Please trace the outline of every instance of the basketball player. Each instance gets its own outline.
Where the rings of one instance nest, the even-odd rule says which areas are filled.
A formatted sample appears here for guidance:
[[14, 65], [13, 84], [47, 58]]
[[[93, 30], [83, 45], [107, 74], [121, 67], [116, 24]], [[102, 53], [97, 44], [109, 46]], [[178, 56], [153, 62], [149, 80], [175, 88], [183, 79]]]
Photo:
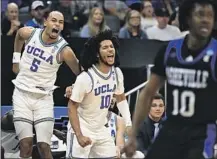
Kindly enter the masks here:
[[[78, 61], [74, 53], [68, 45], [66, 41], [59, 35], [63, 29], [64, 19], [63, 14], [57, 11], [52, 11], [44, 23], [45, 27], [43, 30], [26, 27], [21, 28], [17, 33], [14, 44], [13, 65], [13, 71], [18, 74], [15, 80], [13, 80], [15, 87], [13, 95], [14, 117], [15, 129], [20, 141], [20, 157], [27, 158], [31, 156], [32, 138], [33, 134], [32, 127], [34, 125], [36, 132], [39, 150], [43, 158], [52, 158], [49, 144], [51, 143], [51, 138], [54, 124], [53, 111], [53, 97], [52, 93], [55, 88], [54, 84], [56, 79], [56, 74], [62, 62], [66, 62], [66, 63], [76, 75], [80, 72]], [[25, 48], [21, 59], [21, 51], [21, 50], [25, 41]]]
[[136, 133], [139, 126], [143, 120], [148, 114], [153, 96], [164, 85], [165, 79], [167, 82], [167, 107], [166, 109], [167, 119], [164, 126], [156, 139], [146, 157], [148, 159], [200, 159], [204, 158], [203, 154], [204, 144], [206, 139], [213, 135], [213, 142], [216, 135], [208, 133], [208, 128], [216, 129], [215, 122], [217, 118], [217, 49], [217, 41], [210, 36], [213, 29], [214, 22], [217, 18], [217, 14], [215, 1], [211, 0], [185, 0], [180, 7], [179, 20], [186, 30], [188, 29], [191, 33], [184, 38], [169, 42], [167, 46], [163, 47], [156, 57], [150, 80], [146, 86], [141, 92], [134, 116], [132, 134], [127, 145], [124, 149], [128, 158], [134, 154], [136, 147]]
[[84, 53], [81, 59], [81, 65], [83, 66], [84, 70], [76, 79], [68, 105], [69, 111], [69, 118], [75, 135], [72, 144], [72, 157], [79, 158], [108, 158], [116, 156], [116, 150], [114, 142], [107, 127], [106, 128], [108, 110], [113, 96], [115, 94], [117, 102], [117, 106], [125, 121], [128, 131], [131, 126], [131, 117], [128, 104], [124, 93], [123, 76], [121, 69], [117, 67], [119, 64], [117, 51], [118, 47], [118, 43], [117, 38], [113, 36], [112, 31], [106, 30], [93, 37], [85, 44]]

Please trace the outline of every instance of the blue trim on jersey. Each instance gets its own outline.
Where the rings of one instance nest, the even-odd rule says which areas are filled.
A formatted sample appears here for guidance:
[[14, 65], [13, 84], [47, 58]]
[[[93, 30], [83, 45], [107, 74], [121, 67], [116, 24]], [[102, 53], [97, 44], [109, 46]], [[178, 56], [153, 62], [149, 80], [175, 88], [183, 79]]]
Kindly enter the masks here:
[[217, 63], [216, 64], [217, 56], [217, 41], [213, 39], [213, 44], [212, 48], [214, 48], [213, 51], [214, 54], [213, 55], [211, 63], [212, 76], [215, 81], [217, 82], [217, 77], [216, 72], [215, 68], [216, 69], [215, 67]]
[[[62, 36], [61, 39], [53, 43], [49, 44], [45, 44], [42, 39], [42, 34], [44, 30], [45, 29], [41, 29], [40, 33], [39, 34], [39, 40], [42, 45], [46, 47], [50, 47], [55, 45], [59, 43], [63, 40]], [[59, 37], [59, 36], [58, 35], [58, 37]]]
[[[165, 55], [164, 56], [164, 65], [166, 65], [167, 60], [169, 56], [170, 52], [173, 48], [176, 49], [176, 44], [177, 40], [172, 40], [174, 41], [169, 42], [168, 46], [167, 46]], [[181, 40], [180, 38], [179, 40]], [[183, 40], [184, 40], [184, 39], [183, 38]]]
[[208, 47], [209, 49], [211, 45], [212, 47], [213, 40], [213, 38], [205, 49], [203, 49], [203, 50], [198, 56], [193, 59], [193, 61], [186, 61], [182, 58], [181, 51], [182, 53], [181, 48], [183, 44], [184, 40], [183, 38], [182, 40], [178, 41], [177, 46], [177, 55], [178, 61], [182, 64], [186, 64], [187, 66], [187, 64], [191, 65], [196, 63], [205, 55], [208, 50]]
[[87, 71], [87, 73], [90, 77], [92, 82], [92, 87], [90, 92], [88, 93], [92, 92], [92, 91], [94, 87], [94, 81], [93, 77], [89, 71]]
[[112, 68], [110, 71], [109, 75], [107, 77], [103, 76], [94, 66], [92, 68], [95, 73], [101, 78], [105, 80], [107, 80], [111, 77], [112, 73]]
[[207, 137], [204, 143], [204, 149], [203, 151], [206, 155], [206, 157], [211, 158], [213, 157], [213, 148], [215, 144], [216, 136], [216, 125], [214, 124], [207, 124], [207, 129], [206, 131]]

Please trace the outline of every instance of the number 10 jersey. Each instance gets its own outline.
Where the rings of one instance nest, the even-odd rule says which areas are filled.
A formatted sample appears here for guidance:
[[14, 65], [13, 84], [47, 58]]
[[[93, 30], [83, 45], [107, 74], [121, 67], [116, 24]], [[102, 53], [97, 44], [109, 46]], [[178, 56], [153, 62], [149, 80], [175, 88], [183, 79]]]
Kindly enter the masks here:
[[164, 57], [165, 71], [167, 79], [167, 112], [168, 118], [172, 118], [177, 119], [182, 118], [183, 121], [192, 122], [205, 123], [214, 122], [217, 118], [217, 81], [216, 68], [217, 48], [217, 44], [216, 40], [212, 39], [206, 47], [198, 53], [196, 53], [195, 57], [189, 56], [185, 58], [183, 56], [183, 51], [188, 51], [183, 49], [184, 39], [181, 39], [170, 42], [168, 46]]

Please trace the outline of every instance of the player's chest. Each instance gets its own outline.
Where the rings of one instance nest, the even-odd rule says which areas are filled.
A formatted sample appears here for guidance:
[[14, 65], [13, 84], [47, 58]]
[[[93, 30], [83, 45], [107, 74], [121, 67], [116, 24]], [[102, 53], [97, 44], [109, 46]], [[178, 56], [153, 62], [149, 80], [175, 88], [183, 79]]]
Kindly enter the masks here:
[[29, 44], [25, 46], [25, 52], [27, 56], [27, 57], [31, 58], [35, 58], [48, 64], [52, 65], [57, 62], [56, 61], [57, 53], [55, 49], [55, 46], [48, 47], [44, 47], [40, 45]]
[[113, 94], [115, 92], [116, 88], [117, 87], [116, 82], [112, 81], [108, 82], [99, 83], [99, 81], [96, 83], [95, 84], [93, 91], [93, 92], [95, 96], [99, 96], [107, 94]]

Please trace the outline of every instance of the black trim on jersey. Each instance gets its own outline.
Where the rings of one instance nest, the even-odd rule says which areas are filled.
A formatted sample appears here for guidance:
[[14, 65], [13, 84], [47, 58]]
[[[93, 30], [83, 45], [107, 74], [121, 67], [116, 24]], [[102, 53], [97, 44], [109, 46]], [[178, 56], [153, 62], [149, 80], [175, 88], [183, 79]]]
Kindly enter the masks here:
[[34, 125], [38, 124], [42, 122], [50, 121], [54, 122], [55, 120], [55, 119], [51, 117], [46, 117], [48, 118], [43, 118], [35, 121], [34, 124]]
[[19, 117], [17, 117], [13, 119], [13, 122], [17, 122], [20, 121], [28, 123], [32, 125], [33, 123], [34, 122], [30, 120], [25, 118]]
[[50, 47], [55, 45], [61, 42], [63, 39], [62, 37], [58, 36], [59, 39], [59, 37], [61, 38], [57, 41], [53, 43], [49, 44], [45, 44], [42, 39], [42, 34], [44, 30], [45, 29], [41, 29], [39, 35], [39, 40], [41, 44], [45, 47]]
[[[58, 64], [62, 64], [62, 61], [60, 61], [60, 54], [63, 49], [69, 44], [67, 42], [63, 44], [60, 48], [57, 53], [56, 58]], [[59, 59], [58, 60], [58, 58], [59, 58]]]
[[30, 35], [30, 37], [26, 40], [25, 45], [27, 45], [31, 40], [34, 35], [34, 34], [36, 31], [36, 29], [34, 29]]
[[92, 87], [90, 92], [88, 93], [92, 92], [92, 91], [94, 87], [94, 82], [93, 77], [89, 71], [85, 72], [90, 76], [92, 84]]
[[95, 67], [94, 64], [92, 68], [95, 73], [101, 78], [105, 80], [107, 80], [111, 77], [112, 73], [112, 68], [110, 71], [109, 75], [106, 77], [101, 74]]

